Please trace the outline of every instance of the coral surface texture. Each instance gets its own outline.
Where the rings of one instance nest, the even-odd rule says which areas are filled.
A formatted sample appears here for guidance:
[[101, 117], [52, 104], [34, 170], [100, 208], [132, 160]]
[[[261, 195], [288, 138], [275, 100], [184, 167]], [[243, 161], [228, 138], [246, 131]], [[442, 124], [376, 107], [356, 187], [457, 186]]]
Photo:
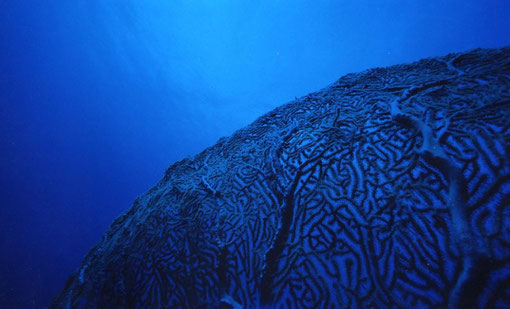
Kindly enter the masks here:
[[510, 307], [510, 48], [482, 49], [347, 75], [325, 88], [283, 105], [190, 159], [185, 159], [172, 165], [158, 184], [136, 200], [130, 210], [116, 219], [99, 242], [88, 254], [53, 303], [53, 307], [110, 308], [136, 307], [151, 308], [253, 308], [266, 307], [289, 308], [319, 308]]

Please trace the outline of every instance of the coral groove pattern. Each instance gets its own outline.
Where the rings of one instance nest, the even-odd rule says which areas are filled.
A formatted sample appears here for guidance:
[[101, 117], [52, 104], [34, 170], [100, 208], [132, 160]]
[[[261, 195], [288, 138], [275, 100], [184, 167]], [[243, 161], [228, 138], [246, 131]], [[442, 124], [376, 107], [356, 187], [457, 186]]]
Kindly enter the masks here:
[[325, 88], [280, 107], [192, 158], [175, 163], [156, 186], [136, 200], [130, 210], [116, 219], [99, 243], [88, 253], [79, 269], [69, 279], [63, 291], [54, 300], [53, 307], [97, 308], [255, 308], [264, 307], [287, 308], [427, 308], [510, 307], [510, 48], [478, 50], [347, 75]]

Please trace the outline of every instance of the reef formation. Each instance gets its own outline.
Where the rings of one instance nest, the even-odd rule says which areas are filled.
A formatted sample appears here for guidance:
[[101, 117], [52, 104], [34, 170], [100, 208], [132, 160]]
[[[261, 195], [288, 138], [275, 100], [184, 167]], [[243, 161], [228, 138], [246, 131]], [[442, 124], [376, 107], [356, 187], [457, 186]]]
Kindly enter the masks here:
[[436, 307], [510, 307], [510, 48], [482, 49], [347, 75], [327, 87], [278, 108], [190, 159], [185, 159], [172, 165], [158, 184], [137, 199], [130, 210], [116, 219], [99, 242], [89, 253], [51, 305], [56, 308], [67, 307], [255, 308], [260, 307], [301, 308]]

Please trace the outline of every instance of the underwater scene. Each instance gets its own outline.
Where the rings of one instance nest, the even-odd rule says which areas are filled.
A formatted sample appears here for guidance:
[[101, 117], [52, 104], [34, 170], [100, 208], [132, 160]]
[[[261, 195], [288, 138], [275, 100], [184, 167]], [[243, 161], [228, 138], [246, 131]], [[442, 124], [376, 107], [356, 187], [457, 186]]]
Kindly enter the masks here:
[[510, 308], [510, 0], [466, 1], [341, 0], [251, 1], [160, 0], [112, 2], [47, 1], [0, 1], [0, 181], [0, 308]]

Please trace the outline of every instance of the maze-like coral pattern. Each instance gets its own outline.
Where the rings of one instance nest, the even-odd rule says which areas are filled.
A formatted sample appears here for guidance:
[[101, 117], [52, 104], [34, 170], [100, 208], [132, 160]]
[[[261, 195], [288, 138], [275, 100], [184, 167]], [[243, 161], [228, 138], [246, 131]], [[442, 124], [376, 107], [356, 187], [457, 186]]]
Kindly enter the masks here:
[[328, 87], [276, 109], [228, 138], [224, 138], [192, 159], [186, 159], [171, 166], [161, 181], [147, 193], [136, 200], [131, 210], [116, 220], [96, 247], [89, 252], [81, 267], [68, 281], [64, 290], [54, 301], [53, 307], [146, 308], [259, 308], [319, 308], [510, 307], [510, 48], [481, 50], [347, 75]]

